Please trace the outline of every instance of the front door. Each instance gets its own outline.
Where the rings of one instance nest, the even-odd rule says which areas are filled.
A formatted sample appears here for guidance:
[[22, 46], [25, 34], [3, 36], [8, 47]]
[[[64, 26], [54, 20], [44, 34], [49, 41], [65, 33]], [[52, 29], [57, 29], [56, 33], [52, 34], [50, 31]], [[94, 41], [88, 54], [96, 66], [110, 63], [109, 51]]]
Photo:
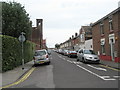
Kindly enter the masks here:
[[110, 39], [110, 49], [112, 60], [113, 62], [114, 60], [114, 44], [113, 39], [114, 38]]

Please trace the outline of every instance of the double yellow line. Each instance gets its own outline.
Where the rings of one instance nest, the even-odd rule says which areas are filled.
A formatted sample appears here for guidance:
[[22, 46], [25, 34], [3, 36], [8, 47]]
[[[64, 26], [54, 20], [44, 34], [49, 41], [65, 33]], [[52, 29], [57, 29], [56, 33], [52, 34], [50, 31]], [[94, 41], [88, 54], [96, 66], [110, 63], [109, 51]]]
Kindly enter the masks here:
[[116, 69], [108, 66], [102, 65], [98, 65], [102, 67], [108, 68], [115, 71], [120, 71], [119, 69]]
[[26, 80], [31, 74], [35, 69], [35, 67], [34, 67], [28, 71], [22, 78], [15, 82], [11, 84], [1, 87], [0, 88], [0, 89], [4, 88], [8, 88], [14, 85], [16, 85]]

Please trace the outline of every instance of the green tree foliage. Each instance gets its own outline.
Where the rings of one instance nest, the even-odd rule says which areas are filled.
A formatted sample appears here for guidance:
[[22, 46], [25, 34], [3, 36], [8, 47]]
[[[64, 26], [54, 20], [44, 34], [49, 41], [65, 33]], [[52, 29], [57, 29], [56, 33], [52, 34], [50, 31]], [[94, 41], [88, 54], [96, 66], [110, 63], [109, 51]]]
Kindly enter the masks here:
[[55, 48], [58, 48], [56, 49], [60, 48], [60, 45], [59, 44], [55, 44]]
[[15, 2], [11, 2], [7, 3], [8, 2], [2, 2], [2, 34], [5, 35], [6, 35], [18, 38], [22, 31], [23, 32], [24, 32], [27, 39], [28, 39], [31, 34], [32, 26], [31, 22], [30, 21], [29, 15], [24, 8], [24, 6], [23, 6], [19, 3]]

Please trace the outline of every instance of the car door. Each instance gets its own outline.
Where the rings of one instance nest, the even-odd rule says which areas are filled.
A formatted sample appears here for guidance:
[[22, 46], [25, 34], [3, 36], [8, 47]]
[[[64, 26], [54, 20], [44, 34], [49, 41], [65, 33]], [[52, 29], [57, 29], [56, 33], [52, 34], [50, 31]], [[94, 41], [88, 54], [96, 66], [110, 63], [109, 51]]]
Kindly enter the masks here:
[[77, 53], [77, 57], [79, 60], [79, 56], [80, 52], [79, 54], [80, 50], [79, 49]]
[[84, 55], [84, 50], [81, 50], [81, 55], [80, 53], [81, 57], [81, 61], [83, 59]]
[[79, 58], [81, 62], [82, 60], [83, 54], [83, 50], [80, 50], [79, 54]]

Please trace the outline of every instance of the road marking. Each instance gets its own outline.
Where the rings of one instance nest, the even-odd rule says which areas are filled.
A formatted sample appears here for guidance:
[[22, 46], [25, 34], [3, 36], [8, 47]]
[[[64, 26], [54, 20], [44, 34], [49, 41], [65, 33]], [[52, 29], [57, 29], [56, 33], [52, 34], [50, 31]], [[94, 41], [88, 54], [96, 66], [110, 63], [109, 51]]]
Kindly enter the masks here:
[[88, 64], [87, 66], [88, 66], [95, 69], [99, 70], [108, 71], [106, 69], [102, 68], [95, 67], [93, 66]]
[[62, 57], [58, 55], [60, 58]]
[[119, 80], [120, 80], [120, 76], [112, 76], [115, 78]]
[[3, 88], [8, 88], [12, 86], [16, 85], [26, 80], [31, 74], [35, 69], [35, 67], [34, 67], [26, 73], [21, 79], [11, 84], [1, 87], [0, 86], [1, 90]]
[[68, 60], [67, 59], [68, 62], [73, 63], [72, 61]]
[[51, 59], [53, 59], [52, 56]]
[[84, 64], [81, 62], [77, 62], [77, 64]]
[[[79, 65], [77, 65], [77, 66], [86, 71], [98, 77], [103, 80], [115, 80], [117, 79], [110, 78], [106, 79], [106, 76], [101, 76], [85, 68]], [[108, 77], [108, 76], [107, 75], [107, 77]]]
[[108, 68], [115, 71], [120, 71], [119, 69], [116, 69], [108, 66], [102, 65], [98, 65], [102, 67]]
[[120, 76], [112, 76], [115, 78], [120, 78]]
[[77, 64], [77, 62], [73, 61], [74, 64]]
[[65, 58], [61, 58], [64, 60], [65, 60]]

